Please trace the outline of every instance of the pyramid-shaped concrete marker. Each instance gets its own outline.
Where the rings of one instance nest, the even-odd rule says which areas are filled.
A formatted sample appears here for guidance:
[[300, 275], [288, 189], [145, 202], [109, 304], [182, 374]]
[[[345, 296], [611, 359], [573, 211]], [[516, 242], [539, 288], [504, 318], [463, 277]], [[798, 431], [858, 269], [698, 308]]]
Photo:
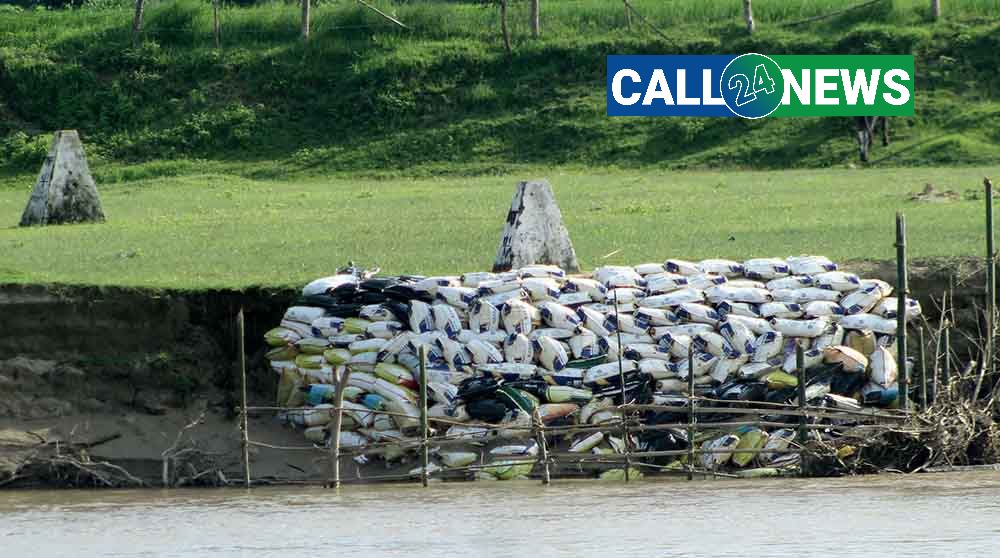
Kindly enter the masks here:
[[562, 216], [549, 183], [545, 180], [535, 181], [522, 181], [517, 186], [508, 216], [494, 266], [493, 272], [505, 271], [533, 264], [556, 264], [569, 273], [580, 272], [574, 248], [562, 220]]
[[103, 222], [105, 218], [94, 180], [91, 176], [79, 135], [74, 129], [56, 132], [48, 155], [43, 165], [37, 182], [20, 221], [20, 226], [94, 222]]

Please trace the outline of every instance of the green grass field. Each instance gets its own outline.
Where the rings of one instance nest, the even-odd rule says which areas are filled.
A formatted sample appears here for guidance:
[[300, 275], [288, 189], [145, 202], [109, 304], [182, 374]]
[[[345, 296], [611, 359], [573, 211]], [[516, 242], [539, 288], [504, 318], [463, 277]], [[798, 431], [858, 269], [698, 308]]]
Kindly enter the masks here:
[[[108, 223], [24, 229], [14, 227], [27, 200], [29, 185], [0, 189], [0, 282], [137, 286], [187, 289], [260, 286], [295, 286], [333, 271], [350, 260], [391, 273], [453, 273], [490, 268], [517, 176], [375, 180], [365, 179], [305, 179], [293, 181], [256, 181], [221, 173], [118, 183], [101, 189]], [[818, 253], [840, 260], [891, 259], [894, 254], [894, 213], [906, 212], [911, 259], [981, 254], [984, 240], [981, 183], [984, 175], [1000, 176], [1000, 167], [964, 168], [807, 170], [772, 172], [599, 172], [536, 171], [520, 177], [544, 176], [551, 180], [582, 265], [586, 269], [606, 263], [637, 263], [668, 258], [747, 257]], [[926, 184], [957, 191], [964, 199], [946, 203], [917, 203], [906, 198]]]

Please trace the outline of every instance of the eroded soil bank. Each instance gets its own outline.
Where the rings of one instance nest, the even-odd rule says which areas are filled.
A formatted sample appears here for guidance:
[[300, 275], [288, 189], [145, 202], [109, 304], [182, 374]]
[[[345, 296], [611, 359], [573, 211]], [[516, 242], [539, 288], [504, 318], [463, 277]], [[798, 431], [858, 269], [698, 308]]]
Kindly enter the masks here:
[[[164, 450], [193, 447], [203, 454], [203, 465], [234, 480], [241, 475], [240, 434], [234, 410], [239, 404], [238, 340], [235, 317], [241, 306], [245, 311], [249, 399], [253, 405], [271, 405], [277, 380], [266, 364], [263, 333], [277, 324], [286, 308], [296, 300], [296, 290], [270, 290], [181, 292], [79, 287], [0, 285], [0, 485], [72, 484], [71, 469], [24, 469], [25, 460], [40, 453], [58, 454], [61, 448], [84, 449], [89, 460], [114, 463], [150, 484], [160, 483]], [[983, 303], [985, 274], [980, 260], [916, 261], [909, 267], [910, 295], [920, 300], [928, 321], [937, 324], [942, 293], [952, 288], [958, 328], [976, 332]], [[254, 476], [287, 479], [325, 479], [327, 465], [309, 451], [279, 451], [256, 447], [252, 454]], [[255, 440], [278, 446], [303, 446], [302, 437], [266, 415], [252, 420], [250, 430]], [[855, 262], [844, 267], [863, 275], [896, 283], [895, 262]], [[956, 352], [962, 359], [975, 358], [975, 348], [954, 334]], [[172, 479], [199, 475], [198, 466], [170, 473]], [[218, 473], [198, 480], [216, 484]]]

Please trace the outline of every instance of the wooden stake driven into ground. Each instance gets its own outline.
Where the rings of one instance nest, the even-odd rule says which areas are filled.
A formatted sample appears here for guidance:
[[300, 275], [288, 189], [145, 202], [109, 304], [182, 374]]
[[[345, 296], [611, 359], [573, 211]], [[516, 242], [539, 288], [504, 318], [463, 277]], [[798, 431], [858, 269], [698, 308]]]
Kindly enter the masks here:
[[144, 7], [145, 0], [136, 0], [135, 7], [132, 29], [132, 48], [138, 48], [141, 42], [141, 36], [143, 23]]
[[310, 35], [311, 3], [311, 0], [302, 0], [301, 36], [303, 40], [308, 40]]

